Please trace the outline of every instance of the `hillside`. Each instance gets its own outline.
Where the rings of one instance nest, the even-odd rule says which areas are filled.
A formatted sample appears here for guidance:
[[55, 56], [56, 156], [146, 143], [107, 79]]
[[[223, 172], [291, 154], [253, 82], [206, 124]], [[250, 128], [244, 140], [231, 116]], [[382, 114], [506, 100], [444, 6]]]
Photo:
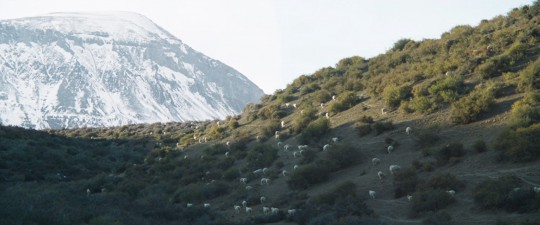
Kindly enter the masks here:
[[[341, 60], [333, 67], [323, 68], [310, 75], [301, 76], [284, 89], [263, 97], [261, 104], [249, 104], [241, 114], [223, 120], [144, 124], [99, 129], [93, 128], [35, 131], [3, 126], [0, 130], [0, 224], [330, 224], [519, 224], [524, 225], [539, 224], [540, 218], [540, 91], [540, 1], [531, 5], [513, 10], [506, 15], [483, 21], [477, 27], [457, 26], [436, 40], [400, 40], [388, 52], [370, 59], [355, 56]], [[391, 175], [390, 165], [397, 165], [401, 168]], [[276, 213], [264, 213], [264, 207], [277, 209]], [[247, 213], [242, 201], [253, 210]], [[239, 213], [234, 210], [235, 204], [241, 207]], [[379, 179], [379, 170], [385, 175]], [[373, 198], [368, 191], [375, 191]]]

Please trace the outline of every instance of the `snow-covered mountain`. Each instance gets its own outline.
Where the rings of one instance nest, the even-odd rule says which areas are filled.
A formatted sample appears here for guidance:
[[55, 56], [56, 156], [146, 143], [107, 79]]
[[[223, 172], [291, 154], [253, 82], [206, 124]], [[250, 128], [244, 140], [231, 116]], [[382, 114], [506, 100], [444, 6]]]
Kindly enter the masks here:
[[0, 21], [0, 123], [38, 129], [51, 128], [68, 128], [89, 126], [115, 126], [134, 123], [198, 120], [220, 118], [240, 112], [246, 103], [259, 101], [263, 91], [236, 70], [193, 49], [142, 15], [126, 12], [105, 13], [57, 13], [36, 17]]

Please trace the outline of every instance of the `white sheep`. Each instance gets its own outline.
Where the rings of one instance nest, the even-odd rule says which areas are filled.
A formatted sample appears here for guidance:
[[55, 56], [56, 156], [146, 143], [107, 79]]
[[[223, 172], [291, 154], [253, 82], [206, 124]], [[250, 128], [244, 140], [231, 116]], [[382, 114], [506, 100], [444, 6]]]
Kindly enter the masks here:
[[326, 111], [325, 116], [328, 120], [329, 118], [330, 117], [328, 112], [327, 113]]
[[389, 145], [387, 148], [388, 154], [391, 154], [393, 152], [394, 148], [392, 145]]
[[332, 98], [333, 102], [336, 98], [336, 95], [333, 95]]
[[449, 194], [449, 195], [453, 197], [454, 196], [456, 192], [453, 190], [449, 190], [445, 192]]
[[276, 140], [279, 140], [280, 138], [279, 134], [276, 134], [275, 137]]
[[262, 169], [262, 173], [265, 174], [267, 173], [269, 169], [265, 167], [265, 168]]
[[209, 208], [211, 206], [210, 203], [204, 203], [203, 206], [205, 208]]
[[245, 177], [241, 178], [240, 177], [240, 182], [244, 184], [248, 183], [247, 182], [247, 178], [243, 178]]
[[372, 161], [372, 165], [374, 166], [379, 164], [381, 160], [378, 158], [373, 158]]
[[324, 103], [320, 103], [320, 107], [323, 108], [324, 108]]
[[390, 173], [393, 175], [395, 175], [396, 172], [401, 169], [401, 167], [397, 165], [390, 165], [389, 168]]
[[337, 137], [333, 137], [332, 140], [334, 143], [338, 142], [339, 138]]
[[240, 212], [240, 208], [242, 208], [238, 205], [234, 205], [234, 211], [235, 209], [236, 213], [239, 213]]
[[227, 141], [226, 144], [226, 146], [230, 146], [230, 141]]
[[288, 151], [288, 150], [290, 146], [291, 145], [287, 144], [285, 145], [284, 146], [284, 151]]
[[407, 199], [409, 202], [412, 201], [413, 197], [414, 196], [408, 195], [407, 194]]
[[251, 214], [252, 212], [252, 208], [250, 207], [245, 207], [245, 210], [247, 214]]
[[256, 137], [256, 141], [260, 141], [260, 136], [258, 134]]
[[382, 108], [381, 111], [382, 116], [383, 115], [387, 114], [387, 109], [386, 108]]
[[282, 148], [280, 147], [284, 144], [282, 142], [278, 142], [277, 145], [278, 148]]
[[229, 153], [228, 150], [225, 154], [225, 158], [226, 156], [228, 159], [229, 155]]
[[298, 150], [304, 150], [308, 148], [310, 146], [306, 145], [298, 145]]
[[187, 203], [186, 206], [188, 208], [192, 207], [194, 205], [191, 203]]
[[287, 212], [289, 216], [294, 216], [296, 212], [296, 209], [289, 209]]
[[265, 184], [268, 185], [270, 181], [270, 179], [268, 178], [262, 178], [260, 182], [261, 185]]
[[298, 165], [294, 165], [293, 170], [296, 170], [299, 166]]
[[281, 121], [281, 127], [284, 128], [285, 126], [285, 121]]
[[411, 131], [412, 133], [412, 128], [410, 127], [406, 127], [406, 129], [405, 130], [407, 135], [410, 135]]
[[369, 190], [369, 194], [373, 200], [374, 198], [375, 200], [376, 192], [372, 190]]
[[248, 201], [244, 200], [242, 202], [243, 207], [247, 207], [247, 202]]
[[271, 213], [275, 214], [279, 213], [279, 209], [277, 208], [272, 207], [271, 209]]
[[377, 175], [379, 178], [381, 180], [387, 176], [381, 171], [378, 171]]
[[294, 108], [297, 108], [297, 104], [295, 102], [293, 105]]
[[296, 158], [301, 156], [301, 155], [300, 151], [294, 151], [293, 153], [293, 157]]
[[254, 173], [252, 174], [257, 174], [255, 175], [260, 174], [263, 172], [263, 169], [258, 169], [252, 172]]
[[285, 103], [285, 106], [288, 108], [290, 105], [290, 103]]
[[331, 146], [330, 144], [325, 144], [323, 147], [323, 151], [327, 151]]
[[533, 191], [536, 193], [540, 193], [540, 187], [533, 187]]
[[88, 197], [91, 193], [90, 189], [89, 190], [88, 187], [86, 191]]
[[282, 173], [283, 176], [287, 176], [288, 172], [287, 170], [283, 170]]
[[245, 187], [246, 190], [250, 190], [254, 188], [253, 187], [248, 185], [248, 186]]
[[266, 198], [263, 196], [261, 196], [260, 199], [261, 204], [264, 204], [266, 202]]
[[270, 213], [270, 208], [268, 207], [262, 207], [263, 213], [266, 214]]

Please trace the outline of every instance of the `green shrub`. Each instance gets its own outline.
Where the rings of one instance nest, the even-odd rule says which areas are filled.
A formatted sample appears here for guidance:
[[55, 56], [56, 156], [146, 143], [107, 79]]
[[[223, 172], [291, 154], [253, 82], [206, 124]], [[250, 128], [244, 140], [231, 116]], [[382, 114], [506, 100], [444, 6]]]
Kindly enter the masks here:
[[358, 103], [358, 98], [354, 92], [348, 91], [344, 93], [343, 93], [339, 96], [337, 98], [329, 107], [329, 112], [332, 113], [338, 113], [346, 110], [352, 107]]
[[304, 112], [295, 117], [292, 123], [292, 132], [295, 134], [300, 134], [308, 125], [311, 122], [317, 118], [316, 115], [317, 110], [312, 107], [307, 107], [303, 109]]
[[411, 108], [415, 111], [423, 113], [427, 113], [431, 111], [432, 107], [432, 104], [429, 98], [425, 96], [417, 96], [419, 97], [414, 97], [410, 103], [409, 106]]
[[527, 67], [520, 72], [518, 77], [517, 84], [517, 89], [522, 92], [527, 91], [534, 90], [540, 88], [540, 84], [539, 80], [540, 74], [540, 58], [534, 62], [530, 63]]
[[494, 104], [494, 96], [492, 92], [488, 90], [482, 90], [479, 88], [472, 92], [467, 96], [460, 99], [452, 104], [451, 117], [454, 122], [460, 124], [465, 124], [473, 122], [477, 120], [481, 113], [488, 111], [490, 107]]
[[473, 191], [473, 197], [476, 204], [485, 209], [500, 209], [505, 207], [508, 196], [511, 191], [515, 188], [520, 186], [521, 182], [519, 178], [512, 176], [506, 176], [504, 177], [500, 177], [496, 179], [487, 179], [483, 181], [476, 186]]
[[329, 131], [329, 129], [330, 125], [329, 120], [324, 117], [320, 117], [320, 118], [314, 121], [310, 122], [306, 128], [304, 129], [299, 137], [299, 141], [302, 143], [310, 143], [315, 142]]
[[422, 147], [430, 146], [436, 143], [440, 138], [437, 134], [437, 132], [438, 134], [440, 129], [438, 127], [434, 126], [426, 129], [419, 129], [412, 132], [416, 139], [416, 142]]
[[500, 134], [497, 139], [494, 146], [497, 149], [501, 150], [506, 157], [515, 162], [523, 162], [536, 160], [540, 155], [540, 124], [535, 124], [529, 127], [513, 129], [508, 129]]
[[279, 120], [267, 120], [269, 121], [265, 121], [264, 125], [260, 128], [260, 132], [263, 136], [268, 137], [272, 136], [276, 133], [274, 132], [277, 131], [281, 128], [281, 124]]
[[331, 93], [325, 90], [320, 90], [315, 93], [314, 97], [317, 102], [324, 103], [332, 99], [332, 97]]
[[[457, 98], [458, 94], [462, 92], [464, 84], [463, 77], [460, 75], [448, 75], [443, 79], [428, 88], [428, 92], [433, 95], [437, 96], [442, 99], [443, 102], [451, 103]], [[423, 103], [426, 104], [428, 103]]]
[[395, 107], [399, 106], [400, 102], [406, 98], [406, 97], [410, 96], [411, 88], [409, 85], [404, 85], [400, 86], [388, 85], [384, 90], [382, 94], [383, 99], [386, 105], [390, 107]]
[[238, 169], [234, 167], [230, 167], [232, 168], [227, 169], [223, 174], [224, 179], [228, 181], [232, 181], [239, 177], [239, 173], [240, 174]]
[[515, 128], [520, 127], [526, 127], [532, 124], [540, 121], [540, 111], [535, 107], [538, 103], [539, 96], [535, 93], [529, 91], [521, 100], [517, 101], [512, 105], [512, 109], [510, 114], [509, 123], [510, 126]]

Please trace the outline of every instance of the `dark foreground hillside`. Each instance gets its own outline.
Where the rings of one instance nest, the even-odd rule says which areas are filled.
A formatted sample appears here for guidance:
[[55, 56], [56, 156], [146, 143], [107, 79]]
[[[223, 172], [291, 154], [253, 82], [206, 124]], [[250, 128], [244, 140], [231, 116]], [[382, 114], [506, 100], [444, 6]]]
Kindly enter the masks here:
[[87, 128], [64, 130], [35, 131], [12, 127], [0, 127], [0, 224], [351, 224], [519, 224], [523, 225], [540, 224], [540, 95], [540, 2], [513, 10], [506, 15], [483, 21], [477, 27], [457, 26], [437, 40], [400, 40], [386, 53], [370, 59], [355, 57], [343, 59], [335, 67], [323, 68], [308, 76], [301, 76], [285, 88], [263, 98], [261, 104], [248, 105], [242, 114], [222, 121], [203, 121], [184, 123], [162, 123], [99, 129]]

